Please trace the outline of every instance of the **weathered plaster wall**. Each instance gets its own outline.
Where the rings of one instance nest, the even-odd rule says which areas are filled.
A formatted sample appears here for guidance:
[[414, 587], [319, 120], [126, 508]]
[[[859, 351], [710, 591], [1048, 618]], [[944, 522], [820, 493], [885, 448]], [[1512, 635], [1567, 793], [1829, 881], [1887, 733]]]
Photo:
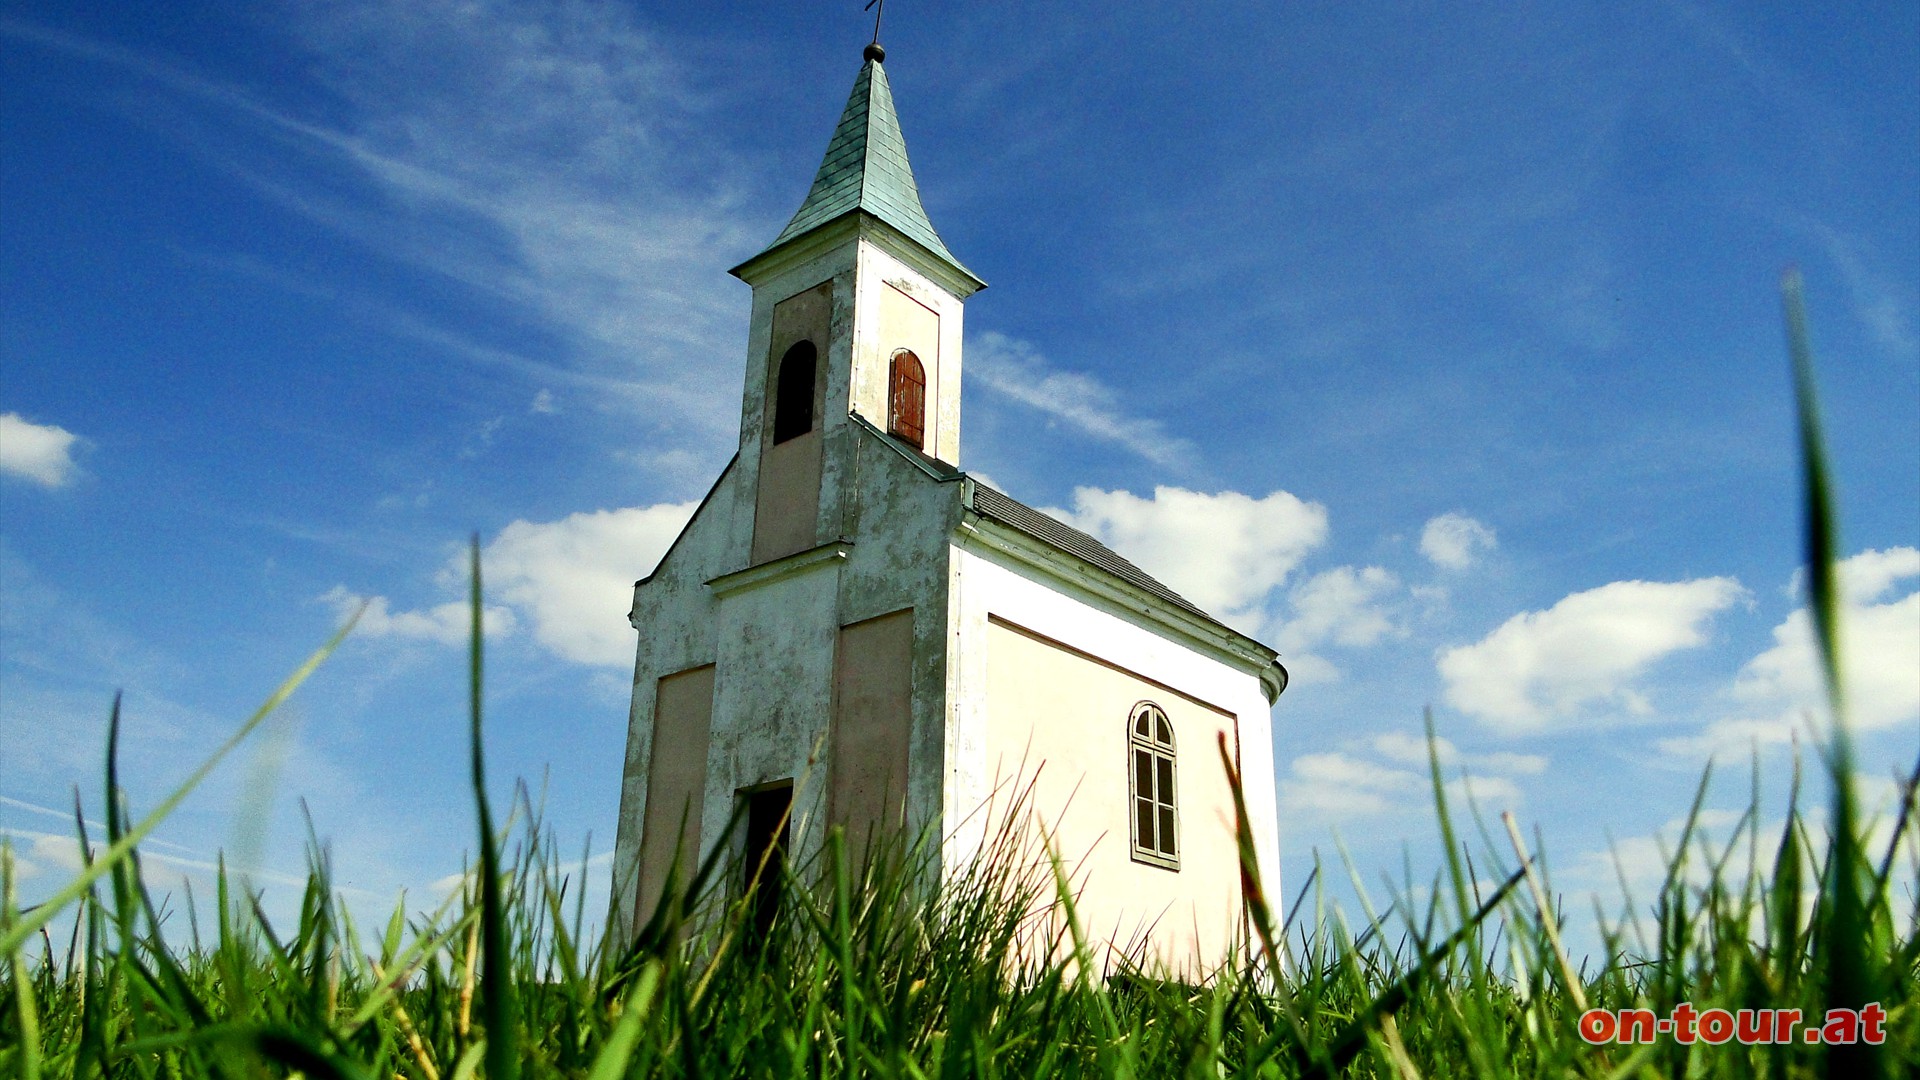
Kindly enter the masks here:
[[[741, 453], [654, 578], [636, 591], [636, 625], [640, 631], [616, 867], [617, 911], [633, 911], [648, 788], [657, 680], [701, 664], [715, 664], [712, 722], [699, 835], [709, 844], [724, 830], [739, 789], [791, 776], [797, 781], [792, 853], [804, 861], [822, 838], [831, 749], [826, 739], [835, 686], [834, 665], [840, 627], [911, 608], [911, 660], [904, 686], [910, 716], [904, 736], [910, 830], [934, 820], [944, 787], [947, 536], [957, 518], [956, 484], [940, 482], [849, 417], [857, 401], [878, 403], [859, 411], [884, 424], [887, 366], [892, 347], [914, 347], [928, 365], [929, 451], [951, 461], [958, 452], [960, 300], [877, 245], [859, 226], [837, 242], [756, 275], [743, 387]], [[802, 336], [820, 347], [816, 433], [773, 446], [771, 404], [779, 357]], [[882, 320], [882, 303], [907, 306]]]
[[[731, 525], [739, 561], [715, 574], [743, 567], [757, 552], [763, 562], [776, 547], [785, 555], [823, 539], [821, 522], [836, 521], [838, 512], [831, 499], [837, 483], [832, 462], [845, 420], [846, 371], [850, 363], [855, 246], [850, 242], [801, 261], [754, 285], [746, 355], [737, 499], [740, 504]], [[789, 345], [804, 335], [818, 346], [816, 427], [819, 450], [807, 452], [807, 461], [768, 460], [771, 443], [776, 364]], [[807, 509], [779, 505], [773, 510], [785, 523], [774, 530], [784, 538], [780, 544], [764, 547], [756, 543], [756, 520], [763, 491], [763, 470], [781, 474], [765, 477], [773, 491], [791, 491], [796, 483], [817, 500], [807, 542], [791, 541]], [[807, 476], [793, 475], [811, 469]]]
[[762, 358], [768, 403], [777, 400], [779, 367], [790, 347], [809, 340], [817, 350], [812, 386], [808, 388], [808, 400], [812, 403], [813, 429], [804, 434], [778, 443], [772, 441], [775, 408], [764, 408], [758, 420], [761, 431], [761, 463], [755, 501], [752, 559], [756, 564], [809, 548], [817, 542], [822, 464], [824, 414], [834, 284], [829, 280], [785, 299], [774, 305], [767, 354]]
[[836, 548], [788, 557], [799, 564], [791, 572], [720, 594], [715, 716], [703, 826], [704, 835], [718, 837], [733, 811], [737, 790], [789, 778], [796, 782], [791, 848], [801, 859], [817, 844], [824, 811], [824, 773], [811, 766], [809, 759], [824, 748], [830, 714], [839, 586], [845, 556]]
[[717, 602], [704, 582], [744, 561], [745, 549], [734, 550], [735, 493], [741, 471], [738, 458], [723, 473], [650, 578], [635, 587], [631, 620], [638, 630], [635, 671], [614, 861], [614, 921], [629, 917], [635, 908], [637, 877], [654, 742], [652, 737], [659, 678], [714, 662], [717, 655]]
[[959, 482], [935, 480], [923, 463], [863, 426], [858, 426], [847, 473], [852, 493], [846, 503], [850, 534], [859, 537], [842, 580], [841, 620], [843, 626], [908, 607], [914, 609], [907, 789], [909, 839], [938, 817], [943, 806], [947, 712], [949, 537], [959, 515]]
[[812, 547], [818, 540], [823, 437], [818, 429], [776, 444], [768, 444], [763, 452], [755, 510], [751, 562], [759, 564]]

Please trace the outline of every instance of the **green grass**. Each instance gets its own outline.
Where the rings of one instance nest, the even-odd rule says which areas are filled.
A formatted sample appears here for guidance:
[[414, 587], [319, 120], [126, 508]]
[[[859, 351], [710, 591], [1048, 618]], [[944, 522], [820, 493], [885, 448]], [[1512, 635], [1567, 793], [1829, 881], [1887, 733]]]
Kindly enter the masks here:
[[[1920, 901], [1893, 882], [1920, 877], [1914, 778], [1906, 784], [1888, 842], [1872, 850], [1851, 789], [1851, 753], [1842, 721], [1821, 751], [1835, 795], [1820, 831], [1794, 796], [1779, 834], [1761, 834], [1758, 798], [1730, 837], [1710, 845], [1697, 828], [1710, 777], [1704, 776], [1660, 889], [1622, 916], [1591, 915], [1605, 954], [1584, 967], [1566, 954], [1551, 885], [1509, 818], [1503, 845], [1481, 820], [1456, 817], [1435, 764], [1433, 794], [1445, 852], [1444, 874], [1423, 890], [1409, 884], [1358, 923], [1326, 905], [1318, 868], [1285, 913], [1254, 873], [1243, 805], [1239, 828], [1253, 932], [1235, 961], [1201, 986], [1138, 967], [1103, 981], [1081, 933], [1065, 868], [1025, 857], [1010, 827], [966, 873], [937, 881], [927, 840], [857, 860], [836, 832], [816, 859], [782, 876], [780, 914], [770, 939], [748, 949], [746, 905], [721, 885], [739, 876], [716, 857], [676, 875], [666, 900], [630, 944], [590, 940], [581, 893], [524, 794], [501, 830], [486, 799], [482, 728], [481, 581], [476, 548], [472, 573], [471, 747], [479, 864], [436, 912], [410, 914], [402, 901], [382, 928], [359, 928], [333, 889], [317, 846], [297, 920], [276, 928], [222, 868], [211, 927], [181, 927], [141, 880], [138, 843], [339, 644], [330, 641], [173, 794], [136, 822], [119, 795], [116, 704], [104, 770], [109, 834], [97, 852], [75, 808], [86, 868], [40, 906], [15, 907], [10, 853], [0, 850], [0, 1075], [27, 1077], [788, 1077], [1097, 1077], [1892, 1076], [1920, 1071]], [[1879, 1001], [1887, 1013], [1884, 1045], [1589, 1044], [1577, 1032], [1586, 1007], [1670, 1011], [1683, 1001], [1697, 1009], [1799, 1008], [1807, 1018]], [[1841, 717], [1834, 520], [1796, 278], [1784, 284], [1805, 466], [1810, 593], [1836, 717]], [[69, 941], [49, 935], [56, 918], [73, 919]]]

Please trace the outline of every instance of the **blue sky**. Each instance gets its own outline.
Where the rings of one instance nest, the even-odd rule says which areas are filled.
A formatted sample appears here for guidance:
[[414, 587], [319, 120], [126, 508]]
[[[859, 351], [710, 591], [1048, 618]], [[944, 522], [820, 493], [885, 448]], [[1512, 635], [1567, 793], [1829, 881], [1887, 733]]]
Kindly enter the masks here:
[[[1860, 770], [1880, 802], [1920, 751], [1920, 21], [1913, 4], [1536, 4], [1516, 9], [1051, 3], [890, 10], [887, 65], [927, 212], [953, 252], [992, 285], [969, 302], [962, 465], [1098, 534], [1206, 607], [1279, 647], [1296, 678], [1275, 712], [1285, 868], [1291, 886], [1339, 831], [1368, 882], [1434, 861], [1420, 716], [1431, 705], [1451, 775], [1540, 830], [1561, 892], [1614, 889], [1610, 848], [1640, 881], [1713, 755], [1723, 770], [1706, 803], [1722, 838], [1758, 764], [1766, 820], [1783, 807], [1792, 733], [1821, 730], [1797, 590], [1797, 470], [1776, 282], [1787, 264], [1804, 272], [1841, 504]], [[154, 870], [198, 881], [223, 846], [270, 888], [301, 872], [302, 799], [345, 887], [375, 907], [404, 887], [424, 902], [470, 847], [457, 558], [476, 531], [489, 558], [491, 775], [545, 784], [547, 817], [569, 849], [611, 848], [631, 669], [626, 597], [733, 451], [749, 291], [723, 271], [767, 244], [801, 200], [856, 71], [868, 28], [856, 5], [342, 2], [235, 5], [11, 4], [0, 24], [0, 474], [0, 820], [42, 893], [74, 858], [59, 817], [79, 784], [92, 816], [110, 695], [126, 688], [128, 787], [151, 806], [364, 598], [370, 615], [252, 753], [222, 773], [161, 832]]]

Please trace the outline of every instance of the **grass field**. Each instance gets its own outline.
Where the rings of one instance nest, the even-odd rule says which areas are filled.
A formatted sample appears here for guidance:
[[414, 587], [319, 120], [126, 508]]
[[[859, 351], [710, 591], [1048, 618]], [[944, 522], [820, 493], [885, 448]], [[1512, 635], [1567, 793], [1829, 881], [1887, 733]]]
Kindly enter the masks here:
[[[1067, 867], [1018, 857], [1007, 843], [961, 878], [935, 881], [918, 849], [899, 851], [863, 873], [834, 836], [820, 857], [779, 882], [781, 911], [770, 937], [748, 934], [748, 905], [723, 886], [740, 871], [714, 862], [690, 868], [632, 944], [587, 940], [581, 892], [523, 797], [500, 828], [485, 795], [478, 554], [472, 579], [471, 729], [479, 863], [438, 912], [410, 916], [402, 904], [383, 927], [356, 927], [316, 854], [296, 924], [274, 927], [222, 870], [210, 927], [164, 910], [141, 883], [138, 845], [339, 643], [330, 641], [170, 797], [136, 821], [117, 796], [117, 705], [105, 764], [109, 836], [80, 836], [88, 867], [42, 905], [15, 907], [10, 854], [0, 849], [0, 1074], [22, 1077], [815, 1077], [1291, 1077], [1295, 1076], [1882, 1077], [1920, 1074], [1920, 899], [1899, 882], [1920, 878], [1913, 779], [1876, 848], [1854, 802], [1847, 729], [1837, 722], [1819, 753], [1835, 794], [1823, 817], [1794, 802], [1779, 834], [1761, 834], [1757, 804], [1721, 847], [1694, 837], [1698, 797], [1661, 889], [1624, 916], [1558, 910], [1514, 823], [1483, 823], [1447, 804], [1436, 764], [1433, 789], [1448, 871], [1421, 900], [1412, 888], [1354, 919], [1321, 903], [1319, 870], [1297, 898], [1268, 897], [1249, 871], [1250, 935], [1239, 960], [1198, 986], [1158, 978], [1090, 954], [1075, 919]], [[1809, 589], [1836, 717], [1842, 717], [1833, 526], [1796, 281], [1785, 289], [1806, 463]], [[1643, 1009], [1663, 1018], [1685, 1004], [1701, 1037], [1591, 1043], [1581, 1036], [1583, 1013]], [[1716, 1042], [1719, 1015], [1796, 1008], [1803, 1022], [1784, 1043]], [[1563, 926], [1593, 919], [1606, 955], [1578, 966], [1561, 947]], [[1809, 1043], [1803, 1034], [1843, 1008], [1868, 1021], [1851, 1043]], [[72, 935], [57, 941], [48, 927], [71, 916]]]

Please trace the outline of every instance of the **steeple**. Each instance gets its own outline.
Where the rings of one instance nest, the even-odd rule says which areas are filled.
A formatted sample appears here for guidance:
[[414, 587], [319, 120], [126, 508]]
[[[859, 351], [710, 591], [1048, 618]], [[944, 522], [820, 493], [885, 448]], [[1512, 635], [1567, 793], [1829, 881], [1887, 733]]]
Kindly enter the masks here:
[[859, 454], [869, 435], [934, 461], [958, 465], [964, 299], [985, 285], [953, 257], [928, 220], [910, 167], [877, 41], [866, 47], [863, 65], [805, 201], [771, 246], [731, 271], [754, 289], [741, 427], [738, 520], [751, 534], [747, 562], [756, 566], [814, 548], [844, 534]]
[[882, 62], [885, 53], [877, 43], [865, 47], [865, 60], [808, 193], [798, 211], [770, 246], [732, 271], [736, 276], [782, 247], [849, 214], [861, 211], [885, 223], [979, 288], [985, 285], [951, 254], [934, 229], [922, 205]]

